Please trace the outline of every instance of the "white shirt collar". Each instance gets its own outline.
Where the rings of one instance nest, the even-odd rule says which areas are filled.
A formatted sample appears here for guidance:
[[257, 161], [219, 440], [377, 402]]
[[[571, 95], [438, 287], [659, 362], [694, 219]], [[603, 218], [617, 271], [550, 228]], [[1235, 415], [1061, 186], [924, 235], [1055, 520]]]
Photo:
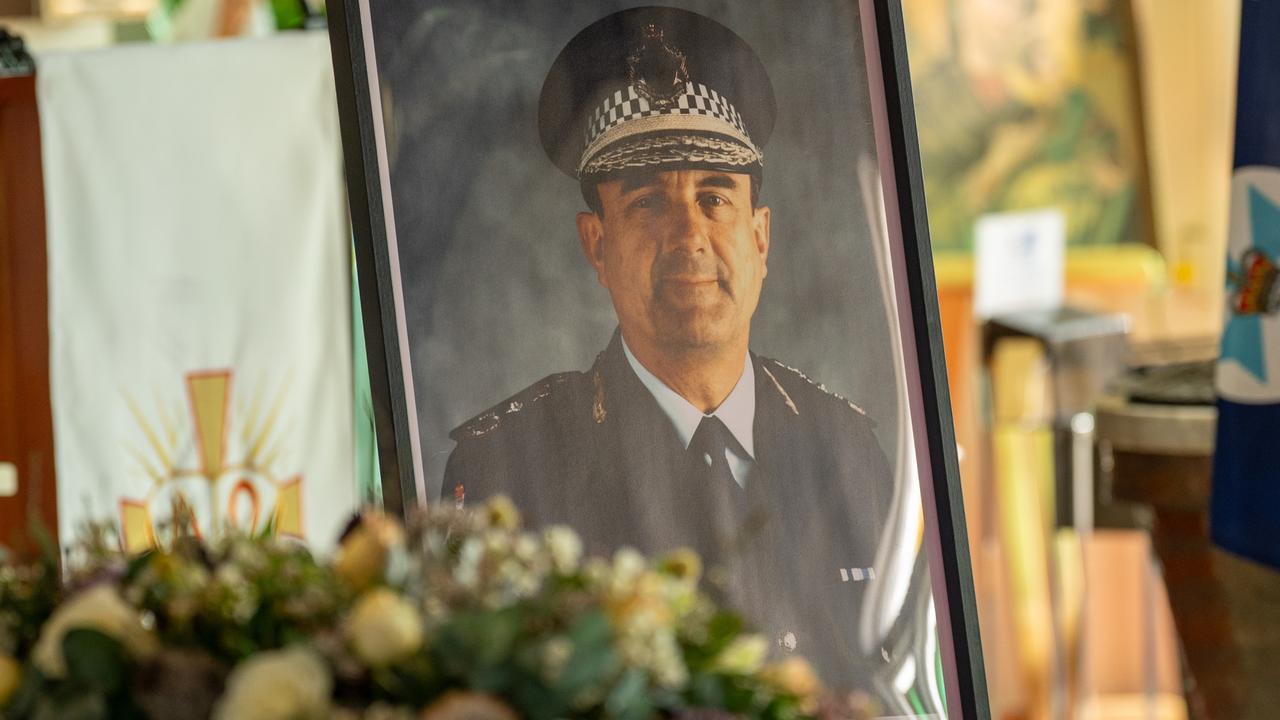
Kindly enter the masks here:
[[[753, 365], [748, 354], [744, 362], [742, 374], [734, 388], [717, 409], [710, 414], [719, 418], [726, 426], [750, 459], [754, 457], [753, 429], [755, 405], [755, 382]], [[688, 447], [696, 430], [705, 414], [670, 388], [641, 364], [632, 353], [623, 338], [622, 342], [625, 355], [629, 364], [640, 380], [650, 392], [664, 412], [671, 419], [684, 446]]]

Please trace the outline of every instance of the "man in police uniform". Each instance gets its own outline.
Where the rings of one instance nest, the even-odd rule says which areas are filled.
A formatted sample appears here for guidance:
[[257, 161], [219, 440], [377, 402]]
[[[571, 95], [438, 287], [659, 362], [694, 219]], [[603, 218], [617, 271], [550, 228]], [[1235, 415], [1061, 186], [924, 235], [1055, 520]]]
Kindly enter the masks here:
[[636, 8], [611, 15], [582, 30], [563, 50], [550, 70], [540, 98], [539, 119], [543, 148], [558, 167], [578, 180], [590, 210], [576, 216], [584, 256], [611, 297], [620, 328], [590, 369], [546, 378], [457, 428], [444, 482], [471, 503], [497, 493], [509, 494], [532, 524], [568, 523], [582, 534], [590, 552], [605, 553], [626, 544], [650, 553], [689, 546], [722, 571], [726, 599], [777, 641], [778, 651], [805, 655], [831, 686], [862, 687], [872, 661], [857, 648], [860, 601], [875, 577], [874, 554], [893, 492], [890, 468], [861, 409], [816, 385], [797, 370], [749, 352], [750, 325], [768, 268], [770, 209], [759, 204], [764, 145], [772, 129], [775, 109], [771, 83], [759, 59], [740, 37], [709, 18], [673, 8]]

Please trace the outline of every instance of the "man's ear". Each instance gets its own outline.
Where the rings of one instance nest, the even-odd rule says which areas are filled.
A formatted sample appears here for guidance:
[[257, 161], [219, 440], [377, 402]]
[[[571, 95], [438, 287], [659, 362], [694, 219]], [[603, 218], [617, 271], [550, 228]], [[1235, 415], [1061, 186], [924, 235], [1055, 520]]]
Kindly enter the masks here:
[[598, 281], [603, 286], [607, 286], [604, 281], [603, 244], [603, 225], [601, 219], [595, 213], [587, 212], [579, 212], [576, 217], [576, 222], [581, 248], [587, 260], [596, 271]]
[[767, 276], [767, 260], [770, 242], [770, 210], [766, 205], [753, 209], [753, 235], [757, 251], [761, 257], [764, 270], [763, 276]]

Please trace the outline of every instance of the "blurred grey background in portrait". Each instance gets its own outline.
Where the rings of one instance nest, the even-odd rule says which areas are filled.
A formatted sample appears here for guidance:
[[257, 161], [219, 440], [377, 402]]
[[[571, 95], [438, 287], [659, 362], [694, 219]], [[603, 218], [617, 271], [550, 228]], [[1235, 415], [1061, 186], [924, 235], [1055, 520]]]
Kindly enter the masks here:
[[[613, 308], [580, 251], [573, 217], [585, 208], [576, 181], [558, 172], [542, 152], [537, 130], [537, 101], [546, 71], [563, 46], [581, 29], [602, 16], [637, 3], [473, 0], [430, 2], [370, 0], [391, 171], [391, 184], [428, 498], [436, 498], [453, 441], [447, 435], [457, 425], [549, 374], [588, 368], [617, 325]], [[734, 2], [718, 1], [673, 3], [715, 19], [742, 36], [759, 54], [772, 79], [778, 107], [776, 128], [766, 147], [762, 202], [772, 209], [769, 272], [752, 328], [752, 350], [791, 365], [860, 406], [876, 421], [878, 438], [890, 458], [895, 457], [897, 400], [891, 347], [871, 231], [856, 170], [858, 159], [875, 153], [859, 19], [848, 3]]]

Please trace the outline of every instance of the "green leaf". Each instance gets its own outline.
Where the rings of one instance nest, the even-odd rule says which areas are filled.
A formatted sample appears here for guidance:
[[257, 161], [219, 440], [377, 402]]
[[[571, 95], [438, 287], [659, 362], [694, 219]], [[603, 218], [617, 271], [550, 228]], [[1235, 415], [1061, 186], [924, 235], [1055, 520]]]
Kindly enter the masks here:
[[612, 637], [612, 627], [606, 614], [600, 610], [595, 610], [587, 613], [577, 619], [569, 629], [569, 637], [576, 647], [591, 645], [608, 645]]
[[738, 677], [725, 676], [721, 685], [723, 693], [722, 708], [736, 714], [754, 714], [757, 696], [753, 687]]
[[131, 581], [137, 578], [141, 571], [145, 569], [155, 556], [156, 552], [152, 549], [148, 549], [129, 559], [124, 576], [126, 579]]
[[98, 692], [82, 692], [49, 699], [39, 704], [34, 715], [34, 720], [107, 720], [111, 718], [110, 706], [105, 696]]
[[556, 685], [557, 690], [564, 695], [571, 697], [590, 685], [602, 682], [617, 670], [619, 662], [612, 646], [612, 628], [606, 615], [600, 611], [595, 611], [578, 618], [570, 628], [568, 636], [573, 646], [573, 653], [562, 669]]
[[501, 683], [504, 679], [501, 673], [496, 672], [498, 666], [510, 659], [520, 628], [520, 613], [515, 607], [504, 610], [460, 613], [440, 629], [433, 651], [441, 668], [448, 674], [458, 678], [464, 678], [475, 686], [494, 690], [493, 683]]
[[608, 695], [605, 705], [607, 713], [618, 720], [646, 720], [652, 713], [653, 707], [646, 691], [648, 686], [647, 678], [644, 672], [638, 669], [631, 669], [625, 673]]
[[120, 642], [94, 629], [76, 628], [67, 632], [63, 639], [62, 648], [67, 667], [69, 677], [93, 689], [109, 695], [122, 687], [124, 679], [124, 668], [125, 654]]
[[472, 689], [497, 695], [504, 694], [512, 683], [516, 675], [514, 666], [499, 663], [474, 666], [468, 674], [468, 680]]
[[692, 675], [689, 686], [689, 692], [693, 706], [722, 707], [724, 703], [724, 694], [720, 677], [709, 673], [701, 673]]
[[571, 696], [560, 691], [546, 686], [538, 677], [526, 672], [520, 672], [514, 678], [510, 691], [510, 697], [519, 715], [530, 720], [552, 720], [565, 717], [568, 713]]
[[706, 641], [699, 645], [686, 647], [685, 652], [686, 663], [693, 672], [706, 668], [720, 653], [727, 646], [742, 633], [744, 624], [741, 618], [733, 613], [725, 612], [719, 612], [708, 621]]
[[307, 15], [302, 5], [302, 0], [271, 0], [271, 4], [276, 20], [277, 29], [282, 30], [299, 28], [303, 27]]

